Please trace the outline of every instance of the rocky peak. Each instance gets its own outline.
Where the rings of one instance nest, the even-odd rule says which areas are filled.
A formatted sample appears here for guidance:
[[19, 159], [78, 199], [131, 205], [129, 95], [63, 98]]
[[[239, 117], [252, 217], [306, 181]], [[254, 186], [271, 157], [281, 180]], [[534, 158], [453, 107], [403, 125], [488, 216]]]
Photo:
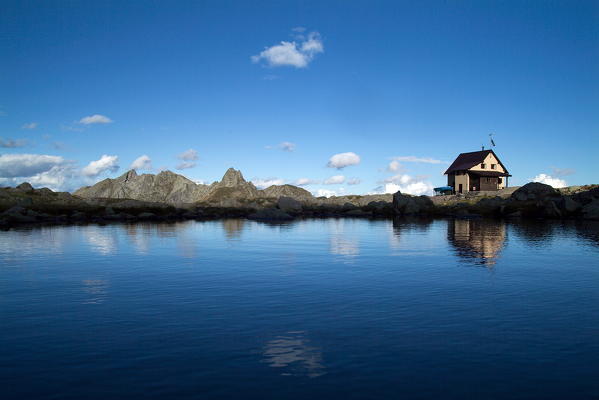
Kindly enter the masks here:
[[225, 187], [233, 187], [241, 185], [247, 183], [243, 177], [242, 172], [233, 168], [229, 168], [224, 175], [220, 183], [220, 186]]
[[131, 170], [130, 170], [124, 174], [124, 181], [126, 182], [137, 177], [138, 176], [135, 170], [133, 169]]

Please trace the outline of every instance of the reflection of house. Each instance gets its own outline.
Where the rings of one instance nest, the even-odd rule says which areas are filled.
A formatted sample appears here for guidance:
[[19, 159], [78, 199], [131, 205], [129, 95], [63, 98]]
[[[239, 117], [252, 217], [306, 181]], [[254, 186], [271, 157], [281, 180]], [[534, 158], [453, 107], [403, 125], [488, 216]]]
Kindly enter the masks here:
[[503, 247], [506, 237], [506, 227], [504, 222], [493, 220], [463, 220], [458, 219], [448, 221], [448, 237], [449, 241], [454, 247], [458, 255], [463, 259], [490, 266], [494, 265]]
[[445, 172], [448, 177], [448, 186], [452, 187], [455, 193], [463, 193], [471, 191], [494, 191], [504, 188], [508, 186], [508, 177], [511, 176], [503, 164], [492, 150], [483, 150], [479, 151], [466, 153], [461, 153]]

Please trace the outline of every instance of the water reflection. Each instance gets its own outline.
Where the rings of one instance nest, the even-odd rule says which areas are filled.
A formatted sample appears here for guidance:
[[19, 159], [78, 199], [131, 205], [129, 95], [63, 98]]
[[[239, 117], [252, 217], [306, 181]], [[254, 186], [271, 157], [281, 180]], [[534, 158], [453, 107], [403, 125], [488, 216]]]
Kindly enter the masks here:
[[98, 279], [95, 280], [92, 279], [88, 280], [83, 280], [82, 282], [84, 291], [88, 296], [83, 302], [83, 304], [99, 304], [104, 302], [107, 294], [108, 282], [109, 281]]
[[114, 230], [110, 227], [88, 226], [83, 228], [83, 235], [91, 247], [92, 250], [99, 254], [104, 256], [113, 254], [116, 252], [117, 244], [117, 238]]
[[468, 220], [456, 219], [454, 220], [449, 220], [447, 226], [447, 236], [450, 244], [453, 245], [457, 255], [464, 260], [489, 267], [493, 267], [503, 248], [506, 240], [506, 226], [505, 222], [497, 220], [476, 219]]
[[401, 239], [402, 235], [409, 235], [414, 233], [423, 234], [427, 233], [430, 229], [433, 220], [428, 218], [406, 217], [394, 217], [392, 225], [392, 231], [390, 237], [390, 247], [397, 250], [401, 248]]
[[225, 219], [222, 221], [222, 225], [225, 235], [228, 240], [236, 239], [240, 238], [246, 221], [243, 219]]
[[330, 241], [330, 253], [336, 255], [343, 256], [346, 260], [358, 256], [360, 252], [360, 246], [357, 234], [353, 233], [350, 227], [356, 221], [343, 219], [332, 219], [329, 221]]
[[317, 347], [311, 346], [303, 331], [290, 331], [283, 335], [279, 336], [267, 343], [264, 349], [264, 360], [271, 368], [281, 368], [281, 375], [306, 376], [313, 378], [321, 376], [325, 374], [325, 368], [323, 364], [321, 351]]

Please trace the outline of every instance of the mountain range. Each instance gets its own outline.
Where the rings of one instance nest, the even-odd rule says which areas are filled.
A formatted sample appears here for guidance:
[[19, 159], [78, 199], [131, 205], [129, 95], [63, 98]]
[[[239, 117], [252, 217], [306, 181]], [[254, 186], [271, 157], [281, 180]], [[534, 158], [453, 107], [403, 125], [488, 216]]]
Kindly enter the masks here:
[[85, 199], [98, 198], [130, 199], [173, 204], [198, 203], [205, 203], [223, 206], [235, 206], [239, 201], [244, 202], [262, 199], [277, 198], [284, 196], [306, 201], [314, 198], [310, 191], [291, 185], [274, 185], [262, 190], [256, 188], [251, 182], [247, 182], [239, 170], [229, 168], [221, 180], [208, 185], [196, 183], [181, 175], [168, 171], [163, 171], [157, 174], [144, 174], [138, 175], [135, 170], [131, 170], [117, 178], [113, 179], [107, 178], [91, 186], [82, 187], [72, 194]]

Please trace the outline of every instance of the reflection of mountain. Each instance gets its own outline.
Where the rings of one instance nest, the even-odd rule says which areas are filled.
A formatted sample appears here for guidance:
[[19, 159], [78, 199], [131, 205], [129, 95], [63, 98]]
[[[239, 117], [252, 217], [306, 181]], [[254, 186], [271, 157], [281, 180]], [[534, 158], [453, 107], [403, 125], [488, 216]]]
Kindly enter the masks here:
[[303, 331], [293, 331], [277, 337], [266, 344], [264, 351], [264, 360], [270, 367], [277, 368], [282, 368], [282, 375], [307, 376], [312, 378], [320, 376], [325, 374], [321, 353], [319, 349], [309, 345], [309, 341], [305, 336]]
[[504, 245], [506, 238], [506, 226], [503, 221], [482, 219], [470, 220], [462, 220], [457, 219], [448, 221], [448, 225], [447, 232], [449, 241], [454, 247], [458, 256], [467, 261], [489, 266], [494, 265]]
[[222, 226], [225, 233], [227, 239], [235, 239], [240, 237], [244, 227], [245, 221], [244, 219], [223, 219], [222, 222]]

